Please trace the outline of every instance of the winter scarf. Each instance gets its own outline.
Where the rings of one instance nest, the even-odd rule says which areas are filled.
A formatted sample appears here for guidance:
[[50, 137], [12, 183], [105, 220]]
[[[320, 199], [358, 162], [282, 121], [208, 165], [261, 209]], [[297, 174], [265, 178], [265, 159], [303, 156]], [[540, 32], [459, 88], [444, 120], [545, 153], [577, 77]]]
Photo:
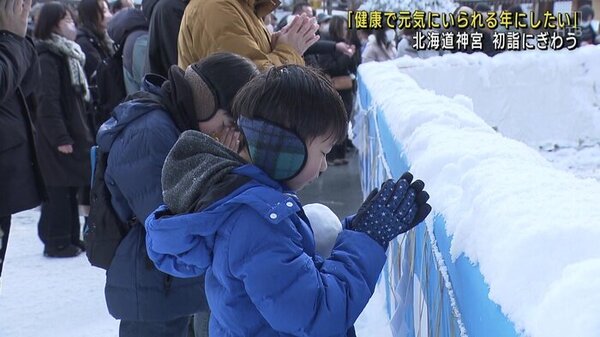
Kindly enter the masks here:
[[85, 73], [83, 68], [85, 63], [86, 56], [78, 44], [59, 35], [54, 33], [52, 33], [50, 38], [39, 42], [46, 44], [45, 45], [53, 52], [66, 57], [68, 63], [71, 82], [76, 92], [81, 93], [83, 96], [85, 101], [87, 102], [91, 101], [91, 97]]
[[165, 160], [162, 172], [162, 179], [163, 199], [165, 203], [174, 214], [187, 213], [193, 211], [200, 197], [208, 193], [217, 183], [221, 181], [235, 168], [245, 164], [244, 160], [235, 153], [205, 134], [198, 131], [189, 130], [181, 134]]

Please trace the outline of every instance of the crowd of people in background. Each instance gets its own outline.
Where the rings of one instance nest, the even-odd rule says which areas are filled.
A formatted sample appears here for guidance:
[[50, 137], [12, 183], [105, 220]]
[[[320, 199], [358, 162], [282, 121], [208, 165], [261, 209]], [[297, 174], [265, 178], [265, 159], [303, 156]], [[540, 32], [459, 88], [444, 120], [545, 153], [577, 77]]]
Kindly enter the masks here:
[[[366, 54], [363, 49], [363, 62], [388, 60], [405, 56], [420, 58], [426, 58], [453, 53], [466, 53], [481, 52], [489, 56], [494, 56], [506, 50], [494, 46], [494, 32], [502, 33], [513, 32], [532, 34], [537, 32], [529, 26], [528, 17], [529, 13], [525, 13], [521, 4], [515, 4], [507, 6], [493, 6], [484, 1], [480, 1], [471, 6], [458, 6], [452, 14], [456, 19], [461, 15], [470, 18], [476, 13], [481, 15], [484, 23], [490, 12], [498, 13], [505, 11], [515, 17], [519, 16], [521, 25], [528, 28], [507, 27], [500, 25], [494, 30], [487, 28], [474, 28], [470, 27], [464, 28], [453, 27], [446, 29], [439, 28], [415, 29], [416, 28], [394, 29], [386, 27], [376, 30], [358, 30], [369, 37], [366, 40], [368, 48]], [[482, 48], [474, 49], [471, 45], [464, 48], [442, 49], [427, 49], [415, 48], [416, 43], [415, 38], [420, 33], [425, 43], [429, 40], [428, 33], [433, 32], [440, 34], [448, 30], [454, 34], [463, 33], [480, 33], [482, 37]], [[599, 44], [598, 25], [594, 20], [595, 14], [590, 1], [580, 1], [577, 11], [581, 13], [576, 29], [568, 27], [558, 33], [563, 34], [570, 32], [576, 35], [576, 47]]]

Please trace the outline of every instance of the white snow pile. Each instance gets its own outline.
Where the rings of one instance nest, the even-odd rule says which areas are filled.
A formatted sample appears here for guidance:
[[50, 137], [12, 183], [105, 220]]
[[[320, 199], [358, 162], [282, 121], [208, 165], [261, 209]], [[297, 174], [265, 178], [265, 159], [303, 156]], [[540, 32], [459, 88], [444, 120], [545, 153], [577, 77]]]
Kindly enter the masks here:
[[[524, 335], [534, 337], [600, 337], [600, 206], [600, 183], [592, 179], [581, 179], [568, 172], [556, 169], [535, 150], [520, 142], [504, 137], [474, 113], [465, 97], [449, 98], [421, 88], [416, 82], [398, 68], [404, 59], [390, 62], [363, 64], [359, 72], [373, 99], [383, 112], [382, 116], [411, 164], [411, 170], [415, 176], [425, 181], [435, 211], [443, 214], [447, 222], [447, 234], [452, 236], [451, 253], [454, 259], [463, 254], [478, 266], [490, 289], [489, 296]], [[450, 72], [441, 71], [435, 78], [446, 85], [453, 82]], [[506, 102], [490, 100], [485, 106], [474, 105], [477, 112]], [[536, 124], [548, 126], [542, 114], [537, 114]], [[578, 104], [574, 98], [568, 98], [574, 106]]]
[[302, 206], [304, 211], [309, 220], [314, 234], [316, 250], [317, 253], [324, 258], [329, 258], [338, 236], [338, 235], [343, 229], [342, 225], [336, 214], [329, 208], [322, 204], [315, 203]]
[[475, 112], [491, 126], [496, 127], [503, 135], [536, 146], [549, 144], [572, 145], [590, 140], [600, 140], [600, 62], [600, 46], [588, 46], [572, 51], [545, 51], [505, 52], [491, 58], [481, 53], [471, 55], [453, 54], [431, 58], [426, 60], [406, 57], [400, 59], [395, 63], [402, 73], [407, 74], [423, 88], [433, 90], [439, 95], [443, 95], [451, 98], [459, 94], [467, 96], [471, 99]]

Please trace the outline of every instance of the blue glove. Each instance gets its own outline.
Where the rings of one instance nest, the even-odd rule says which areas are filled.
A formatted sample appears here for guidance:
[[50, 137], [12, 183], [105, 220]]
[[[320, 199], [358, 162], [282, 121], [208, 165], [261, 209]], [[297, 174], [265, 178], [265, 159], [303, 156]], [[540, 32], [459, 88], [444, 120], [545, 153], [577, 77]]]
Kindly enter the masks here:
[[413, 176], [408, 171], [396, 182], [390, 179], [383, 183], [380, 190], [373, 190], [359, 209], [351, 225], [352, 230], [363, 232], [370, 236], [385, 248], [387, 248], [389, 242], [397, 236], [411, 229], [424, 220], [431, 211], [431, 206], [426, 203], [429, 198], [428, 193], [424, 191], [424, 184], [420, 179], [412, 182]]

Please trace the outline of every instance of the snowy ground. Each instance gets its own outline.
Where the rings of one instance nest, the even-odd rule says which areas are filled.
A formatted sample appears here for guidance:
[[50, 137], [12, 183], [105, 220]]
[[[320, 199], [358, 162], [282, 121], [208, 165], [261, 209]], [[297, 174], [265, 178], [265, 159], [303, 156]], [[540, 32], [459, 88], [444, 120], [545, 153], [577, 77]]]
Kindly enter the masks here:
[[600, 181], [600, 143], [586, 143], [574, 145], [565, 146], [548, 146], [540, 149], [540, 153], [548, 160], [554, 164], [557, 168], [571, 172], [581, 178], [594, 178]]
[[[84, 255], [73, 259], [50, 259], [42, 256], [43, 246], [37, 237], [36, 226], [39, 214], [35, 209], [15, 215], [2, 280], [2, 286], [0, 296], [0, 337], [36, 337], [40, 335], [52, 337], [105, 337], [118, 335], [118, 322], [107, 314], [103, 296], [104, 272], [99, 269], [90, 267]], [[546, 158], [554, 163], [559, 168], [569, 170], [579, 177], [593, 177], [600, 180], [600, 144], [588, 144], [579, 147], [559, 148], [555, 150], [544, 149], [540, 150]], [[377, 292], [357, 323], [358, 336], [373, 336], [384, 337], [391, 336], [386, 320], [382, 292]]]

